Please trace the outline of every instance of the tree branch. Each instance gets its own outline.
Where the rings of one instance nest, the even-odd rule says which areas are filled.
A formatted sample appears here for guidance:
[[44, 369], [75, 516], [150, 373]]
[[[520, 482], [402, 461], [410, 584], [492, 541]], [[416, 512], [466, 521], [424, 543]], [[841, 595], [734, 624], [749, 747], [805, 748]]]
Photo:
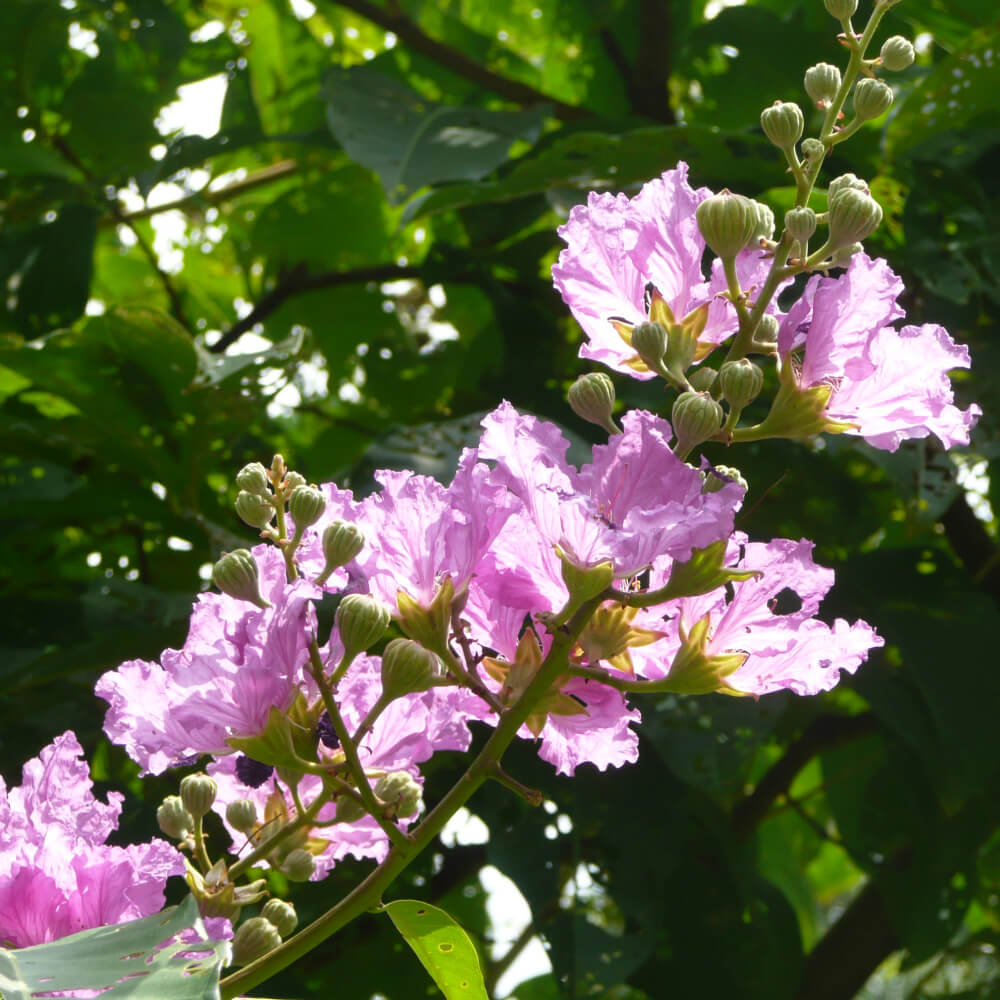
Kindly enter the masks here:
[[555, 117], [565, 121], [574, 121], [592, 117], [593, 113], [585, 108], [567, 104], [541, 92], [528, 85], [494, 72], [464, 53], [432, 38], [397, 8], [387, 9], [369, 0], [336, 0], [337, 5], [350, 10], [396, 35], [412, 50], [427, 56], [458, 75], [512, 102], [523, 104], [547, 103], [553, 106]]

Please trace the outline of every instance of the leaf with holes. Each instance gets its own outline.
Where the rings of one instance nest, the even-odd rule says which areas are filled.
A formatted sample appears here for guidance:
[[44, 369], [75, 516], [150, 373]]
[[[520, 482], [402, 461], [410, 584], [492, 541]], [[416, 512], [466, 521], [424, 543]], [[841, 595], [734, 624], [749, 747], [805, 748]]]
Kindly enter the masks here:
[[414, 900], [399, 900], [385, 905], [383, 909], [389, 915], [397, 929], [413, 950], [447, 1000], [488, 1000], [478, 953], [472, 941], [460, 925], [446, 912], [431, 905]]

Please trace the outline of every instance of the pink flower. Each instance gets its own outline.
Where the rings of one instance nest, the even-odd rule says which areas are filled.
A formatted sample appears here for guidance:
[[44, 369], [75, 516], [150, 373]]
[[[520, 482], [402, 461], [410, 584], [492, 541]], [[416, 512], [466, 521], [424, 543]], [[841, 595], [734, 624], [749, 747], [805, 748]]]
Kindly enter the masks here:
[[977, 405], [963, 412], [953, 405], [953, 394], [947, 372], [955, 368], [969, 368], [968, 349], [955, 343], [943, 328], [937, 325], [907, 326], [898, 331], [889, 325], [904, 314], [895, 301], [903, 284], [882, 260], [872, 260], [861, 252], [853, 257], [846, 273], [835, 279], [816, 276], [810, 280], [801, 299], [790, 309], [779, 330], [779, 352], [785, 360], [804, 343], [804, 354], [794, 382], [802, 390], [828, 385], [832, 390], [823, 417], [836, 423], [854, 425], [846, 431], [860, 435], [872, 446], [894, 452], [903, 440], [935, 434], [946, 447], [969, 442], [969, 433], [982, 411]]
[[178, 851], [162, 840], [122, 848], [103, 843], [117, 825], [123, 796], [109, 792], [107, 805], [94, 798], [89, 771], [74, 733], [67, 731], [24, 766], [21, 786], [8, 790], [0, 779], [0, 946], [27, 947], [95, 927], [136, 919], [159, 911], [164, 903], [163, 887], [167, 877], [184, 873], [184, 860]]
[[289, 708], [300, 688], [308, 643], [315, 630], [315, 612], [310, 602], [320, 590], [302, 579], [286, 584], [284, 558], [276, 548], [261, 545], [252, 550], [259, 567], [262, 593], [272, 606], [264, 610], [221, 593], [200, 594], [193, 611], [188, 637], [182, 650], [165, 650], [159, 664], [138, 660], [128, 661], [99, 679], [95, 692], [111, 704], [105, 719], [105, 732], [112, 741], [122, 745], [147, 772], [157, 774], [196, 755], [229, 753], [228, 737], [257, 735], [263, 730], [272, 707]]
[[[715, 296], [727, 287], [719, 268], [708, 283], [701, 267], [705, 244], [694, 217], [698, 204], [713, 193], [707, 188], [692, 189], [687, 182], [688, 167], [684, 162], [644, 185], [636, 196], [590, 193], [587, 204], [575, 206], [559, 234], [567, 243], [552, 271], [556, 287], [589, 339], [580, 349], [581, 357], [596, 360], [617, 371], [642, 379], [654, 378], [610, 320], [615, 318], [630, 326], [648, 319], [647, 285], [655, 287], [678, 321], [700, 305], [710, 303], [708, 322], [699, 339], [706, 344], [718, 344], [736, 332], [737, 318], [732, 304]], [[755, 250], [738, 255], [737, 268], [744, 291], [763, 283], [769, 264], [761, 253]]]

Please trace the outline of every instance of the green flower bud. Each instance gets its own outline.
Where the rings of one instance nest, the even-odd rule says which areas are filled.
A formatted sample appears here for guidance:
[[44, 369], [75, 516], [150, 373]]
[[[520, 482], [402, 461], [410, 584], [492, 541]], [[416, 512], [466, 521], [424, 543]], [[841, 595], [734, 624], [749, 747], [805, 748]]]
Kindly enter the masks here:
[[848, 246], [839, 248], [831, 255], [832, 265], [838, 267], [847, 267], [851, 258], [857, 253], [863, 250], [862, 243], [855, 243]]
[[784, 150], [790, 149], [801, 138], [804, 128], [804, 116], [798, 105], [792, 102], [776, 101], [772, 106], [765, 108], [761, 115], [761, 125], [766, 136], [777, 147]]
[[847, 19], [853, 16], [857, 9], [858, 4], [857, 0], [824, 0], [824, 5], [829, 13], [835, 18], [842, 21]]
[[375, 783], [374, 794], [385, 804], [393, 807], [392, 811], [394, 815], [403, 818], [415, 815], [419, 811], [421, 798], [421, 788], [410, 773], [403, 771], [389, 772]]
[[269, 481], [266, 468], [260, 462], [253, 462], [244, 466], [236, 476], [235, 481], [238, 489], [265, 497], [269, 496]]
[[400, 638], [388, 643], [382, 655], [381, 670], [381, 681], [384, 695], [391, 700], [411, 693], [425, 691], [433, 686], [434, 679], [438, 676], [436, 656], [413, 640]]
[[807, 69], [804, 79], [804, 89], [812, 101], [819, 107], [829, 107], [835, 98], [840, 88], [842, 81], [841, 71], [837, 66], [827, 63], [819, 63]]
[[315, 859], [310, 852], [302, 848], [296, 848], [287, 855], [279, 868], [291, 882], [303, 882], [308, 880], [315, 870]]
[[319, 489], [305, 485], [298, 485], [292, 490], [289, 502], [289, 513], [294, 520], [297, 533], [317, 522], [325, 511], [326, 501]]
[[262, 917], [252, 917], [243, 922], [236, 931], [232, 940], [232, 960], [234, 965], [246, 965], [267, 954], [281, 944], [281, 937], [276, 927], [268, 920]]
[[820, 140], [813, 138], [808, 138], [803, 140], [799, 147], [804, 161], [809, 164], [822, 159], [825, 155], [826, 150], [824, 145]]
[[775, 226], [775, 219], [773, 211], [766, 205], [760, 202], [752, 201], [757, 215], [757, 222], [752, 243], [756, 243], [761, 239], [770, 240], [773, 238]]
[[703, 473], [703, 482], [701, 494], [711, 494], [719, 491], [727, 484], [725, 479], [732, 479], [745, 490], [749, 489], [747, 481], [737, 468], [719, 465]]
[[271, 923], [275, 927], [282, 938], [288, 937], [296, 928], [298, 921], [295, 908], [291, 903], [278, 899], [270, 899], [263, 907], [260, 916]]
[[328, 525], [324, 530], [322, 537], [322, 544], [325, 560], [325, 566], [316, 583], [323, 584], [335, 570], [351, 561], [360, 553], [365, 543], [364, 535], [354, 523], [337, 520]]
[[831, 251], [859, 242], [872, 233], [882, 221], [882, 209], [871, 196], [860, 190], [849, 188], [838, 192], [830, 204], [828, 218], [830, 247]]
[[870, 195], [870, 190], [867, 183], [852, 173], [848, 173], [840, 176], [832, 180], [829, 185], [827, 194], [828, 202], [828, 206], [831, 206], [838, 196], [845, 191], [850, 190], [860, 191], [866, 195]]
[[368, 814], [363, 805], [351, 796], [347, 795], [342, 795], [337, 799], [336, 818], [337, 822], [344, 823], [349, 823], [354, 822]]
[[694, 370], [689, 376], [689, 382], [692, 388], [699, 392], [710, 390], [713, 385], [718, 374], [716, 370], [708, 366], [703, 365]]
[[204, 773], [196, 773], [187, 776], [180, 781], [180, 798], [188, 812], [197, 820], [203, 817], [209, 812], [217, 794], [217, 786], [215, 781]]
[[899, 71], [907, 68], [914, 63], [915, 55], [914, 47], [910, 41], [902, 36], [897, 35], [889, 38], [883, 43], [879, 58], [886, 69], [892, 71]]
[[632, 330], [632, 347], [643, 361], [651, 370], [659, 372], [663, 370], [663, 358], [666, 352], [668, 343], [668, 334], [666, 328], [658, 322], [643, 322], [635, 325]]
[[305, 477], [299, 473], [294, 471], [289, 471], [284, 478], [284, 490], [289, 494], [294, 491], [297, 487], [306, 485], [307, 481]]
[[390, 622], [390, 611], [374, 598], [368, 595], [350, 594], [342, 598], [335, 615], [335, 623], [343, 645], [347, 659], [352, 660], [360, 653], [370, 648], [384, 633]]
[[774, 347], [777, 343], [779, 328], [779, 321], [772, 314], [764, 314], [760, 320], [757, 329], [754, 334], [753, 343], [755, 347], [760, 348]]
[[172, 795], [165, 798], [157, 810], [156, 816], [158, 824], [163, 833], [175, 840], [183, 840], [193, 832], [194, 826], [194, 819], [183, 803], [179, 796]]
[[722, 407], [706, 392], [697, 392], [687, 391], [679, 395], [672, 406], [671, 421], [676, 436], [675, 453], [684, 458], [692, 448], [714, 436], [721, 428], [724, 418]]
[[272, 504], [259, 495], [242, 489], [238, 494], [235, 504], [235, 508], [238, 515], [249, 526], [262, 529], [268, 525], [274, 516], [274, 509]]
[[568, 401], [571, 408], [579, 417], [604, 428], [610, 434], [621, 433], [621, 429], [615, 424], [612, 415], [615, 399], [615, 387], [610, 377], [602, 373], [589, 373], [580, 376], [568, 390]]
[[794, 208], [786, 212], [784, 219], [785, 228], [792, 239], [805, 244], [813, 235], [817, 226], [816, 214], [811, 208], [803, 206]]
[[763, 387], [764, 376], [762, 370], [755, 364], [744, 357], [743, 359], [727, 362], [720, 368], [719, 381], [722, 396], [735, 410], [741, 410], [759, 395]]
[[754, 202], [748, 198], [725, 191], [701, 201], [696, 210], [696, 219], [703, 238], [715, 254], [721, 258], [733, 258], [754, 240], [760, 221]]
[[235, 800], [226, 805], [226, 819], [230, 826], [247, 836], [254, 830], [257, 820], [257, 811], [256, 806], [251, 800]]
[[877, 118], [888, 110], [894, 99], [892, 88], [882, 80], [871, 78], [866, 78], [859, 81], [855, 86], [853, 94], [853, 103], [855, 114], [860, 120], [865, 121]]
[[237, 599], [247, 601], [262, 609], [271, 606], [261, 595], [258, 568], [252, 553], [245, 549], [237, 549], [222, 556], [213, 566], [212, 579], [219, 591]]

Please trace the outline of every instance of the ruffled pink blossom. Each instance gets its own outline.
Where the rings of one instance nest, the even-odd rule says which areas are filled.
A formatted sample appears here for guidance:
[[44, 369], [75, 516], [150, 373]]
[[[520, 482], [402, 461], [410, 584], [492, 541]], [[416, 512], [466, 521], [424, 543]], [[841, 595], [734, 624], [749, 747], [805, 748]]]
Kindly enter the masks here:
[[21, 786], [8, 790], [0, 778], [0, 946], [25, 947], [56, 939], [86, 929], [143, 917], [159, 911], [164, 903], [164, 883], [169, 876], [184, 874], [184, 859], [178, 851], [163, 840], [120, 848], [104, 842], [117, 825], [123, 796], [109, 792], [107, 805], [94, 797], [89, 771], [74, 733], [66, 732], [24, 766]]
[[[831, 626], [814, 617], [824, 596], [833, 585], [834, 571], [816, 565], [812, 559], [813, 542], [776, 539], [766, 543], [750, 542], [738, 532], [729, 546], [727, 565], [757, 571], [762, 575], [694, 597], [678, 599], [641, 613], [636, 623], [668, 633], [665, 639], [631, 651], [637, 674], [651, 680], [669, 676], [674, 657], [680, 646], [680, 630], [689, 634], [696, 623], [708, 616], [709, 631], [704, 653], [708, 657], [744, 653], [744, 663], [720, 680], [726, 688], [756, 696], [788, 689], [799, 695], [815, 694], [836, 686], [842, 670], [853, 673], [866, 658], [870, 649], [883, 645], [883, 640], [865, 621], [851, 624], [839, 619]], [[662, 564], [653, 569], [651, 587], [664, 584], [670, 567]]]
[[825, 384], [833, 389], [824, 413], [828, 420], [855, 425], [846, 432], [860, 435], [873, 446], [894, 452], [903, 440], [935, 434], [946, 447], [968, 443], [970, 430], [982, 412], [976, 404], [963, 411], [954, 406], [948, 370], [970, 367], [968, 349], [955, 343], [945, 330], [938, 325], [908, 326], [898, 331], [889, 325], [904, 315], [896, 301], [903, 284], [885, 263], [860, 253], [853, 257], [847, 272], [835, 279], [816, 276], [810, 280], [801, 299], [790, 309], [779, 330], [779, 352], [784, 359], [804, 344], [801, 366], [794, 377], [802, 390]]
[[262, 545], [252, 550], [258, 565], [262, 592], [272, 607], [262, 610], [247, 602], [217, 593], [200, 594], [193, 610], [188, 637], [182, 650], [165, 650], [160, 664], [138, 660], [128, 661], [99, 679], [95, 692], [110, 703], [104, 727], [109, 739], [123, 746], [146, 772], [157, 774], [202, 753], [229, 753], [228, 737], [257, 735], [264, 730], [271, 708], [288, 709], [300, 689], [308, 643], [315, 632], [315, 612], [310, 602], [320, 591], [303, 579], [287, 584], [283, 557], [276, 548]]

